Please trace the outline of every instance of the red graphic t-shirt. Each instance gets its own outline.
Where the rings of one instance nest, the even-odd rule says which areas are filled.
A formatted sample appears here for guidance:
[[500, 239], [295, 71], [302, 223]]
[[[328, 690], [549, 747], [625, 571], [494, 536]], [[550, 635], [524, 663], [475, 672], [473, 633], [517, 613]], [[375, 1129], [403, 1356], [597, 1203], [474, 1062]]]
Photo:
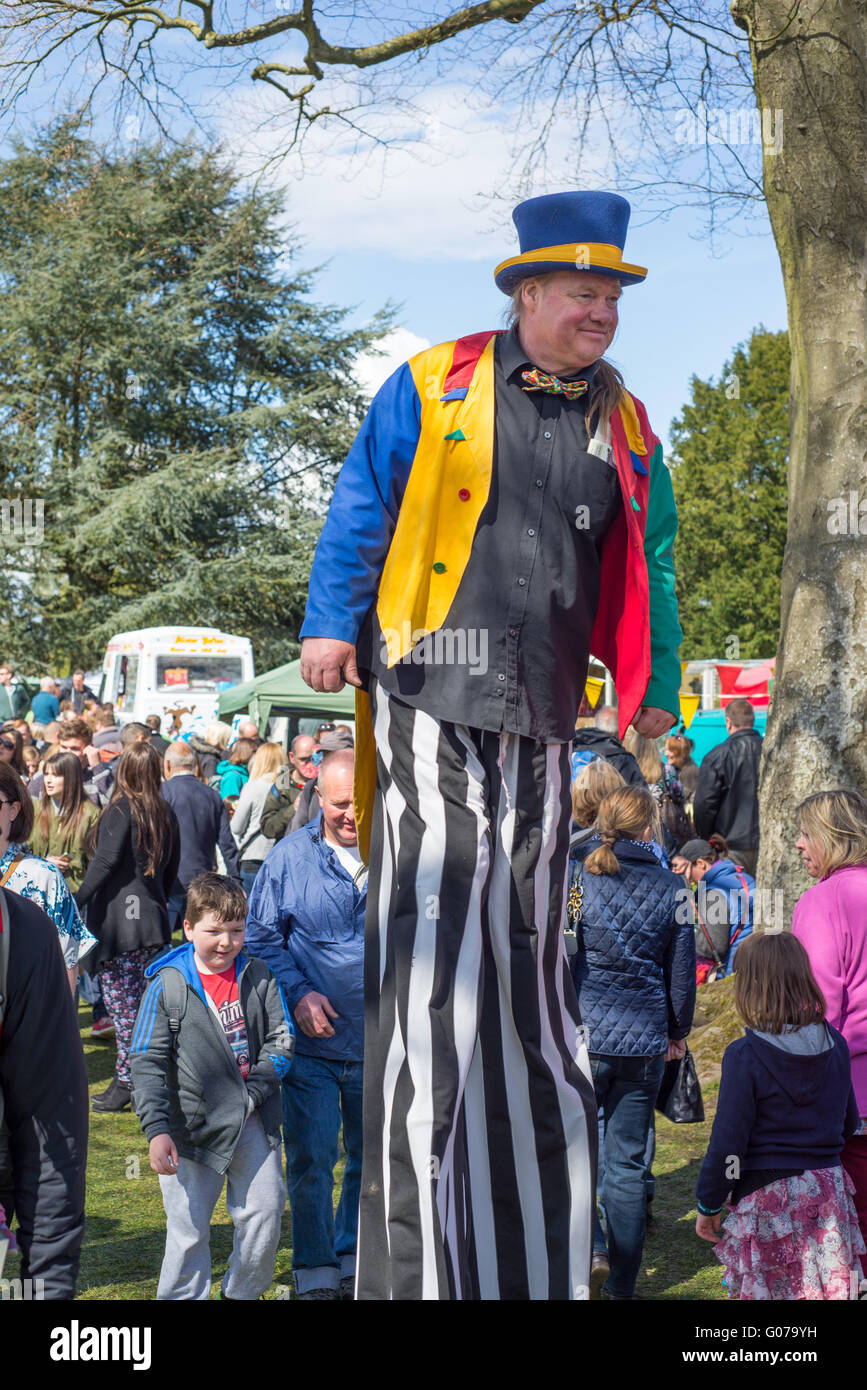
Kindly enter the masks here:
[[217, 974], [199, 974], [205, 993], [218, 1017], [234, 1054], [243, 1078], [247, 1078], [251, 1068], [246, 1026], [240, 1003], [235, 962], [228, 970]]

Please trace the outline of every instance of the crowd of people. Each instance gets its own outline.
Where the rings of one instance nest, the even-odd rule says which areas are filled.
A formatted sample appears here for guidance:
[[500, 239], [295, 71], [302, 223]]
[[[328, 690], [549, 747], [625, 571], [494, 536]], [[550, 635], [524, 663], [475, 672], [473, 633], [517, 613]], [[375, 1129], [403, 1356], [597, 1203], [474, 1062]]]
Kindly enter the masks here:
[[[58, 1299], [74, 1293], [83, 1228], [86, 1085], [72, 1000], [79, 994], [93, 1009], [93, 1035], [115, 1037], [113, 1082], [91, 1102], [97, 1114], [135, 1107], [160, 1183], [168, 1226], [158, 1299], [202, 1299], [211, 1296], [210, 1220], [224, 1182], [236, 1239], [220, 1297], [255, 1300], [271, 1285], [286, 1193], [292, 1210], [294, 1288], [301, 1301], [353, 1299], [362, 1162], [363, 988], [367, 870], [359, 850], [353, 803], [353, 730], [328, 723], [283, 745], [263, 739], [251, 719], [169, 741], [151, 724], [119, 723], [74, 674], [69, 689], [46, 678], [28, 708], [15, 698], [14, 672], [0, 674], [10, 713], [0, 729], [0, 872], [4, 935], [31, 932], [34, 961], [9, 967], [0, 1064], [7, 1113], [0, 1157], [1, 1240], [14, 1216], [25, 1270]], [[844, 1299], [859, 1285], [867, 1225], [867, 986], [862, 947], [867, 895], [867, 802], [853, 792], [822, 792], [802, 804], [797, 848], [816, 883], [797, 904], [791, 934], [753, 932], [760, 740], [748, 701], [735, 699], [727, 708], [727, 739], [696, 765], [685, 733], [654, 741], [631, 730], [621, 742], [610, 706], [579, 722], [574, 737], [566, 950], [588, 1044], [599, 1126], [598, 1213], [593, 1240], [590, 1298], [633, 1299], [654, 1195], [655, 1108], [664, 1073], [685, 1061], [699, 985], [735, 972], [735, 1001], [747, 1033], [726, 1051], [715, 1123], [697, 1187], [697, 1233], [714, 1243], [732, 1299]], [[70, 1037], [49, 1058], [32, 1035], [36, 1011], [52, 1010], [52, 1033]], [[49, 921], [62, 949], [51, 963], [35, 918]], [[346, 1162], [336, 1216], [332, 1192], [341, 1136]]]

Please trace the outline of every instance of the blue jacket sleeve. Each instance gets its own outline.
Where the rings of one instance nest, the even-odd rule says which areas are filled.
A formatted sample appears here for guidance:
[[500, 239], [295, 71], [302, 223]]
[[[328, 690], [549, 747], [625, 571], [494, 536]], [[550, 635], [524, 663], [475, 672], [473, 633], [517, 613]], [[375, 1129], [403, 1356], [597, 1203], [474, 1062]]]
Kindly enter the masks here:
[[408, 363], [403, 365], [391, 376], [376, 395], [340, 473], [312, 565], [307, 606], [300, 636], [329, 638], [356, 643], [363, 619], [375, 597], [419, 440], [421, 404]]
[[748, 1148], [750, 1135], [755, 1121], [756, 1101], [750, 1069], [738, 1062], [740, 1039], [729, 1046], [724, 1054], [717, 1108], [707, 1152], [699, 1174], [696, 1191], [700, 1207], [711, 1212], [721, 1210], [734, 1183], [740, 1175], [741, 1164]]
[[266, 860], [258, 874], [248, 901], [245, 947], [249, 954], [265, 961], [276, 977], [285, 997], [289, 1010], [293, 1012], [301, 998], [315, 988], [298, 968], [288, 945], [294, 901], [294, 894], [289, 876], [274, 869]]

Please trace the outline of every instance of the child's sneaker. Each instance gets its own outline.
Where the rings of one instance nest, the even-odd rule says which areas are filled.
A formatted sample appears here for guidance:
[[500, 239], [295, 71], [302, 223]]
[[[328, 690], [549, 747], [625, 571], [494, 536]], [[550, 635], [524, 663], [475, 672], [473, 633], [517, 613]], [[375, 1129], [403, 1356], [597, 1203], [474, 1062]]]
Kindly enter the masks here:
[[106, 1016], [94, 1022], [91, 1029], [91, 1037], [106, 1037], [115, 1035], [115, 1028], [110, 1016]]

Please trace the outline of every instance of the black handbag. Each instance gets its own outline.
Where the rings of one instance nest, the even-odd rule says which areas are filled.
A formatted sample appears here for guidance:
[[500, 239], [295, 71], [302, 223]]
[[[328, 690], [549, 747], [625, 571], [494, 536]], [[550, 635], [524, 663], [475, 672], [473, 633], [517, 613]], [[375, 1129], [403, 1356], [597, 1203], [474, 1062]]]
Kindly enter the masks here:
[[702, 1095], [693, 1057], [688, 1048], [683, 1058], [670, 1061], [666, 1065], [656, 1102], [655, 1108], [673, 1123], [686, 1124], [704, 1122], [705, 1116]]

